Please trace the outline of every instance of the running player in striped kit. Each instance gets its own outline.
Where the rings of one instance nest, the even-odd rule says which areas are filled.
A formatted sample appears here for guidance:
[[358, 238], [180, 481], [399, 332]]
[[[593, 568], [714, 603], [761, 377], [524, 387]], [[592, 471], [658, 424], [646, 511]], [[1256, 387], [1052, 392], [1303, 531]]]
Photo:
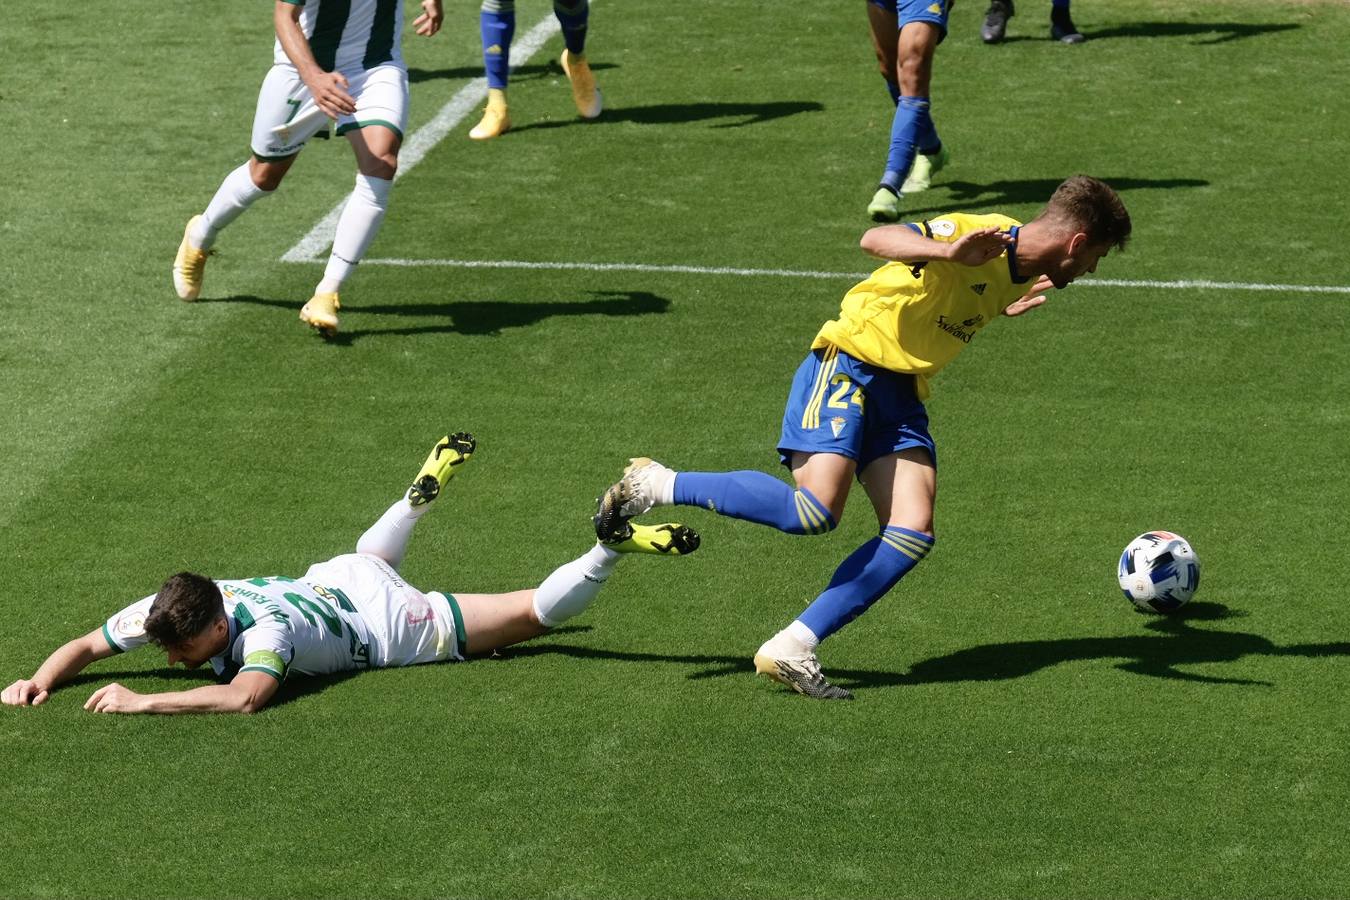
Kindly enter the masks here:
[[[338, 330], [339, 291], [376, 236], [387, 209], [407, 119], [408, 77], [401, 53], [402, 5], [398, 0], [275, 0], [273, 20], [276, 34], [274, 64], [262, 83], [255, 114], [249, 160], [228, 174], [204, 211], [189, 220], [173, 266], [173, 283], [180, 299], [192, 302], [200, 293], [206, 261], [219, 232], [257, 201], [276, 190], [307, 140], [321, 133], [326, 136], [330, 118], [337, 121], [336, 133], [347, 138], [355, 153], [358, 171], [355, 187], [339, 218], [328, 263], [311, 299], [301, 308], [300, 319], [328, 337]], [[412, 24], [417, 35], [430, 36], [438, 32], [443, 19], [442, 0], [421, 0], [422, 12]]]

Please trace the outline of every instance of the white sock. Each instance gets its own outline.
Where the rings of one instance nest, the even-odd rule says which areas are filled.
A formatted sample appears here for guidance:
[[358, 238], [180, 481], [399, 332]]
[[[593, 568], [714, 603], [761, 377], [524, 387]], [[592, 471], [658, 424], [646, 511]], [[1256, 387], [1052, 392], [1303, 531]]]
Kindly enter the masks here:
[[397, 569], [401, 564], [416, 521], [430, 508], [429, 504], [414, 507], [405, 496], [389, 508], [374, 525], [369, 528], [357, 542], [356, 552], [378, 556]]
[[672, 470], [669, 476], [659, 489], [655, 501], [656, 505], [663, 505], [668, 506], [674, 504], [675, 484], [677, 473]]
[[622, 554], [598, 543], [583, 556], [558, 568], [536, 589], [533, 604], [536, 617], [543, 626], [552, 628], [584, 611], [597, 595]]
[[790, 636], [804, 644], [809, 650], [814, 651], [821, 641], [810, 628], [798, 620], [794, 620], [785, 630]]
[[317, 292], [337, 292], [359, 262], [378, 232], [388, 206], [393, 180], [377, 178], [357, 173], [355, 187], [340, 216], [336, 229], [331, 254]]
[[272, 193], [256, 187], [249, 173], [249, 164], [245, 163], [227, 175], [189, 235], [189, 242], [199, 250], [209, 250], [220, 230], [232, 222], [257, 200]]

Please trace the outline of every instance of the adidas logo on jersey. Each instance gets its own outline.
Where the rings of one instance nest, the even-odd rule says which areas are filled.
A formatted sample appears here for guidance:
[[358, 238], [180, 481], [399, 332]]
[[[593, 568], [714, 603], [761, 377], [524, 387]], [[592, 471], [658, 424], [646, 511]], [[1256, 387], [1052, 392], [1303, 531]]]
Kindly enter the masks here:
[[982, 296], [984, 292], [987, 287], [987, 283], [978, 283], [980, 284], [971, 285], [971, 289], [978, 295]]

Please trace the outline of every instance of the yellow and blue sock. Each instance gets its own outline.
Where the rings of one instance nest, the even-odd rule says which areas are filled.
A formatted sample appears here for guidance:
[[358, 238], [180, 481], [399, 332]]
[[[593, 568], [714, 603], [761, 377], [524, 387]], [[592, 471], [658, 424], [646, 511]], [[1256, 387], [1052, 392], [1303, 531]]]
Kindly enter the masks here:
[[579, 55], [584, 54], [588, 22], [589, 4], [588, 0], [554, 0], [554, 10], [561, 27], [566, 47], [570, 54]]
[[907, 573], [923, 560], [933, 547], [935, 540], [931, 535], [896, 526], [886, 526], [880, 534], [860, 547], [839, 566], [827, 587], [797, 619], [816, 636], [817, 642], [826, 638], [858, 617], [883, 596]]
[[515, 28], [514, 0], [483, 0], [480, 12], [480, 30], [485, 71], [489, 88], [505, 89], [508, 83], [510, 48]]
[[941, 143], [931, 116], [929, 97], [901, 96], [898, 101], [893, 121], [890, 147], [885, 170], [880, 184], [898, 194], [900, 188], [914, 161], [916, 153], [932, 154], [941, 150]]
[[726, 473], [703, 473], [681, 472], [675, 476], [673, 503], [680, 505], [699, 506], [724, 515], [770, 526], [790, 534], [822, 534], [835, 528], [837, 524], [827, 508], [806, 489], [794, 489], [773, 476], [758, 471], [738, 471]]

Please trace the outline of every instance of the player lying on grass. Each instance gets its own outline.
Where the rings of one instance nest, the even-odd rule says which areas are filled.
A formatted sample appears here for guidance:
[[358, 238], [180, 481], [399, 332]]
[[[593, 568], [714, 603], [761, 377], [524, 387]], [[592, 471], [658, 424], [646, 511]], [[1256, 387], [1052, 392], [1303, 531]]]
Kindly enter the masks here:
[[930, 552], [934, 544], [933, 512], [936, 489], [936, 451], [923, 401], [929, 394], [929, 381], [999, 314], [1017, 316], [1044, 302], [1043, 293], [1093, 271], [1112, 246], [1123, 249], [1132, 228], [1127, 211], [1113, 190], [1097, 179], [1077, 175], [1059, 186], [1040, 215], [1024, 225], [1005, 215], [949, 214], [915, 224], [874, 227], [861, 238], [863, 250], [890, 261], [848, 292], [839, 318], [824, 325], [792, 382], [778, 445], [781, 462], [790, 468], [797, 488], [756, 470], [725, 473], [675, 472], [647, 458], [637, 458], [602, 499], [595, 525], [600, 536], [623, 534], [628, 518], [660, 505], [692, 505], [800, 535], [828, 533], [840, 521], [853, 477], [861, 483], [877, 515], [880, 532], [843, 561], [824, 590], [797, 619], [761, 646], [754, 658], [756, 670], [816, 699], [846, 699], [852, 695], [824, 679], [815, 651], [818, 644], [867, 610]]
[[97, 689], [84, 705], [89, 711], [122, 713], [253, 712], [263, 707], [292, 672], [307, 675], [464, 659], [540, 635], [587, 609], [625, 552], [685, 555], [698, 548], [698, 535], [681, 525], [633, 526], [552, 572], [537, 588], [502, 594], [423, 592], [405, 583], [397, 572], [415, 524], [459, 466], [468, 460], [475, 446], [471, 435], [458, 433], [438, 442], [410, 489], [358, 541], [356, 551], [312, 566], [300, 579], [277, 577], [216, 581], [191, 573], [174, 574], [157, 593], [118, 611], [103, 627], [58, 648], [29, 679], [17, 680], [0, 694], [5, 705], [40, 705], [54, 689], [97, 660], [153, 642], [165, 649], [169, 663], [195, 668], [209, 662], [223, 683], [184, 691], [139, 694], [115, 683]]
[[[336, 134], [346, 136], [355, 154], [358, 172], [354, 189], [337, 222], [330, 255], [321, 281], [300, 312], [300, 319], [327, 336], [338, 331], [339, 290], [376, 236], [387, 209], [407, 119], [408, 75], [401, 53], [402, 3], [379, 0], [274, 0], [273, 18], [276, 35], [273, 66], [263, 81], [256, 107], [249, 160], [228, 174], [202, 213], [189, 219], [172, 269], [174, 286], [180, 299], [194, 301], [200, 293], [207, 259], [218, 233], [260, 199], [276, 191], [308, 139], [326, 132], [330, 118], [337, 121]], [[443, 19], [441, 0], [421, 0], [422, 12], [413, 23], [416, 34], [428, 36], [438, 33]]]

